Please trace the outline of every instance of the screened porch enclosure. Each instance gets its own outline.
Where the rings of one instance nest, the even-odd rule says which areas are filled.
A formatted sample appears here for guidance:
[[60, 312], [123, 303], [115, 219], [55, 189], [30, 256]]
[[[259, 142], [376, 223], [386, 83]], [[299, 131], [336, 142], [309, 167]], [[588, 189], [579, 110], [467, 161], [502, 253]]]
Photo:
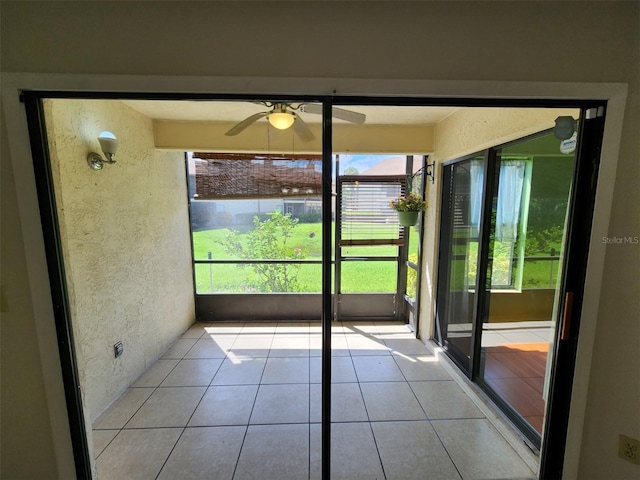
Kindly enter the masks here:
[[[260, 320], [318, 320], [321, 314], [322, 220], [322, 158], [318, 155], [283, 155], [240, 153], [212, 153], [196, 152], [187, 154], [187, 163], [197, 319], [201, 321], [245, 319]], [[391, 175], [373, 175], [350, 168], [350, 175], [337, 175], [332, 182], [332, 268], [333, 318], [405, 320], [415, 307], [419, 227], [406, 228], [399, 225], [397, 212], [390, 207], [389, 202], [406, 191], [406, 172], [412, 175], [422, 166], [422, 157], [385, 155], [368, 162], [392, 173]], [[333, 156], [334, 171], [340, 172], [340, 155]], [[421, 193], [421, 177], [418, 173], [414, 188]], [[407, 251], [417, 252], [407, 268]], [[407, 283], [412, 289], [407, 296]]]
[[[347, 345], [350, 357], [412, 354], [397, 349], [393, 338], [374, 338], [364, 325], [373, 322], [375, 330], [393, 323], [409, 330], [400, 334], [422, 353], [432, 326], [420, 329], [414, 324], [419, 293], [438, 292], [435, 334], [447, 354], [456, 348], [477, 351], [469, 379], [495, 394], [492, 398], [501, 407], [516, 406], [501, 387], [520, 380], [499, 370], [504, 364], [529, 363], [529, 357], [543, 358], [554, 344], [547, 331], [554, 330], [555, 308], [532, 312], [530, 305], [558, 305], [558, 271], [565, 235], [555, 220], [566, 222], [576, 156], [559, 148], [560, 141], [549, 129], [490, 148], [484, 153], [447, 161], [433, 152], [434, 164], [441, 164], [438, 190], [429, 187], [429, 193], [443, 192], [440, 202], [431, 201], [435, 212], [446, 213], [440, 221], [441, 245], [425, 240], [429, 252], [450, 255], [437, 271], [447, 276], [432, 282], [427, 258], [424, 288], [420, 289], [422, 223], [403, 228], [389, 202], [413, 187], [424, 196], [427, 156], [379, 156], [376, 162], [358, 162], [373, 155], [333, 155], [324, 147], [321, 154], [264, 154], [265, 148], [243, 148], [257, 153], [199, 153], [186, 155], [187, 183], [182, 149], [160, 155], [139, 174], [142, 161], [159, 146], [150, 122], [144, 124], [145, 142], [133, 157], [124, 156], [117, 168], [107, 169], [94, 184], [107, 199], [118, 185], [120, 206], [135, 207], [134, 215], [122, 215], [122, 209], [94, 212], [111, 235], [95, 237], [109, 240], [118, 256], [101, 255], [93, 261], [107, 272], [116, 265], [122, 281], [109, 283], [138, 304], [140, 295], [128, 293], [140, 284], [153, 286], [142, 297], [154, 296], [150, 304], [166, 301], [162, 311], [150, 316], [151, 329], [161, 335], [158, 318], [175, 327], [175, 318], [165, 312], [177, 303], [187, 304], [189, 320], [193, 320], [193, 302], [178, 302], [170, 290], [183, 286], [183, 299], [195, 292], [196, 332], [200, 346], [187, 356], [184, 368], [213, 354], [227, 356], [229, 344], [214, 347], [201, 330], [237, 320], [250, 327], [246, 333], [282, 323], [285, 330], [298, 323], [308, 328], [322, 316], [321, 334], [322, 344], [322, 385], [331, 384], [331, 354], [346, 344], [332, 336], [339, 323], [359, 332]], [[67, 205], [58, 211], [66, 228], [81, 227], [75, 236], [64, 237], [67, 254], [84, 261], [87, 253], [74, 242], [94, 226], [74, 221], [91, 217], [72, 214], [74, 206], [95, 203], [75, 201], [77, 183], [71, 174], [58, 187]], [[111, 399], [100, 391], [107, 380], [118, 386], [132, 381], [107, 368], [85, 378], [98, 381], [82, 386], [94, 396], [89, 411], [100, 412]], [[110, 322], [96, 316], [96, 309], [78, 317], [79, 338], [111, 342]], [[546, 405], [534, 412], [511, 412], [523, 430], [545, 426]], [[310, 332], [307, 349], [291, 348], [284, 339], [266, 338], [269, 347], [258, 345], [260, 358], [279, 358], [280, 350], [312, 350]], [[523, 378], [545, 400], [546, 370]], [[118, 109], [108, 115], [131, 115], [126, 107], [109, 103], [83, 106], [87, 118], [98, 108]], [[64, 161], [71, 155], [52, 141], [53, 162], [75, 173]], [[91, 274], [80, 261], [69, 277], [71, 285], [92, 285], [77, 274]], [[115, 333], [135, 349], [136, 332], [127, 330], [136, 322], [129, 321]], [[138, 259], [121, 246], [126, 234], [131, 245], [146, 247]], [[147, 266], [165, 261], [163, 275], [149, 276]], [[528, 264], [546, 262], [535, 277], [522, 272]], [[145, 342], [149, 357], [162, 355], [159, 343]], [[156, 184], [160, 165], [175, 168]], [[148, 221], [149, 235], [140, 236], [140, 217]], [[554, 291], [543, 303], [541, 296], [546, 281]], [[537, 315], [524, 321], [546, 322], [534, 326], [523, 323], [520, 313]], [[104, 319], [128, 319], [123, 308], [116, 316], [106, 312]], [[247, 350], [245, 338], [234, 338], [235, 349]], [[95, 368], [93, 361], [81, 357], [83, 369]], [[189, 334], [176, 340], [179, 345], [191, 344]], [[176, 250], [182, 252], [182, 261], [170, 261]], [[179, 212], [182, 228], [171, 228]], [[441, 301], [440, 293], [449, 293], [450, 305]], [[481, 294], [491, 300], [476, 308]], [[323, 394], [323, 405], [330, 404], [331, 395]], [[325, 168], [338, 173], [332, 181]], [[486, 323], [477, 312], [490, 314]], [[177, 232], [161, 245], [158, 240]], [[331, 423], [323, 414], [323, 428]], [[125, 218], [134, 219], [122, 229]], [[333, 144], [323, 136], [323, 146]], [[79, 111], [77, 103], [66, 108]], [[514, 396], [526, 391], [516, 387]]]

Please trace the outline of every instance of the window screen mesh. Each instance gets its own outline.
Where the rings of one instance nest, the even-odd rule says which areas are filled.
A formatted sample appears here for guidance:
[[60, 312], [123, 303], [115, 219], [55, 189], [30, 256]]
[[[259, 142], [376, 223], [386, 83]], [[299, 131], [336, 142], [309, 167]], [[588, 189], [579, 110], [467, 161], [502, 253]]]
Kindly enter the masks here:
[[399, 226], [397, 212], [389, 206], [390, 201], [404, 193], [404, 180], [399, 178], [393, 178], [382, 180], [371, 180], [360, 177], [356, 180], [342, 177], [339, 183], [341, 190], [340, 221], [340, 246], [357, 245], [402, 244], [404, 229]]
[[282, 157], [261, 155], [229, 154], [195, 153], [195, 199], [227, 199], [260, 198], [291, 196], [302, 197], [321, 197], [322, 185], [322, 158], [311, 156]]

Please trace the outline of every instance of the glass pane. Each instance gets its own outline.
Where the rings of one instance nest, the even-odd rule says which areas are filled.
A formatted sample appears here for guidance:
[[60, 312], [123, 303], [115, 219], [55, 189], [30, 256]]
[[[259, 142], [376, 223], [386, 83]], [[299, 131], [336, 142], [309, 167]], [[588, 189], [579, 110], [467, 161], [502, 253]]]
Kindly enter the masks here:
[[417, 291], [417, 270], [408, 265], [407, 271], [406, 286], [406, 295], [415, 301], [417, 299], [416, 295]]
[[349, 246], [341, 247], [341, 252], [343, 257], [371, 257], [382, 256], [397, 257], [398, 253], [398, 246], [392, 245], [375, 245], [373, 246]]
[[[339, 154], [339, 175], [360, 175], [365, 176], [388, 175], [405, 175], [406, 171], [406, 157], [397, 155], [361, 155]], [[413, 172], [418, 171], [422, 166], [422, 158], [416, 154], [413, 160]], [[354, 106], [353, 110], [365, 109], [361, 106]], [[400, 107], [394, 107], [396, 110]]]
[[246, 264], [240, 263], [238, 264], [195, 264], [196, 290], [197, 294], [218, 293], [240, 293], [299, 292], [316, 293], [321, 292], [321, 264]]
[[418, 272], [417, 268], [412, 267], [412, 264], [417, 266], [419, 261], [419, 228], [417, 224], [416, 226], [409, 228], [408, 249], [408, 257], [407, 257], [409, 264], [407, 267], [406, 292], [409, 297], [415, 300], [417, 299], [416, 294]]
[[261, 260], [271, 259], [282, 260], [287, 259], [292, 260], [309, 259], [320, 260], [322, 251], [321, 238], [322, 225], [316, 214], [300, 214], [296, 217], [290, 213], [282, 213], [278, 210], [256, 214], [250, 213], [251, 217], [241, 224], [237, 222], [230, 228], [211, 228], [193, 232], [193, 240], [194, 256], [196, 260], [212, 259]]
[[567, 210], [575, 160], [574, 151], [568, 154], [560, 152], [560, 141], [550, 132], [509, 146], [497, 151], [496, 178], [490, 236], [489, 263], [491, 275], [491, 290], [487, 292], [489, 305], [488, 317], [483, 319], [481, 375], [488, 386], [496, 392], [541, 435], [546, 402], [545, 385], [557, 310]]
[[[193, 226], [192, 231], [194, 256], [196, 260], [212, 259], [216, 260], [225, 259], [321, 259], [321, 237], [322, 225], [320, 212], [316, 211], [315, 200], [303, 199], [294, 203], [271, 199], [253, 200], [194, 201], [191, 204]], [[292, 213], [291, 205], [297, 205], [296, 213]], [[283, 214], [283, 208], [289, 210]]]
[[417, 264], [418, 260], [420, 235], [419, 224], [408, 228], [409, 233], [408, 244], [408, 258], [411, 263]]
[[[303, 136], [305, 141], [311, 141], [315, 133], [300, 128], [276, 129], [265, 116], [233, 134], [241, 146], [243, 136], [251, 140], [250, 131], [264, 133], [264, 139], [269, 138], [262, 153], [192, 153], [188, 155], [189, 189], [193, 250], [194, 260], [237, 260], [238, 264], [195, 264], [196, 292], [201, 293], [321, 292], [321, 268], [319, 264], [255, 263], [256, 260], [322, 260], [322, 162], [320, 154], [268, 154], [270, 142], [280, 145], [292, 145], [293, 138]], [[265, 111], [274, 106], [269, 102], [217, 102], [221, 108], [237, 111], [240, 119], [249, 117], [249, 110]], [[294, 111], [300, 104], [287, 104], [286, 108]]]
[[461, 161], [445, 168], [445, 186], [443, 192], [443, 204], [442, 229], [440, 249], [447, 254], [439, 275], [438, 316], [443, 337], [443, 345], [455, 354], [470, 358], [471, 342], [476, 293], [476, 276], [478, 257], [478, 237], [481, 218], [481, 208], [483, 193], [484, 169], [484, 156], [478, 156], [471, 159]]
[[389, 205], [391, 201], [402, 193], [402, 184], [398, 181], [368, 181], [360, 180], [354, 181], [342, 180], [340, 184], [341, 191], [339, 192], [341, 203], [340, 219], [341, 227], [340, 235], [342, 240], [348, 240], [361, 241], [377, 239], [399, 239], [401, 234], [397, 221], [397, 214]]
[[341, 264], [341, 293], [394, 293], [396, 290], [397, 278], [397, 262], [375, 261], [348, 261]]

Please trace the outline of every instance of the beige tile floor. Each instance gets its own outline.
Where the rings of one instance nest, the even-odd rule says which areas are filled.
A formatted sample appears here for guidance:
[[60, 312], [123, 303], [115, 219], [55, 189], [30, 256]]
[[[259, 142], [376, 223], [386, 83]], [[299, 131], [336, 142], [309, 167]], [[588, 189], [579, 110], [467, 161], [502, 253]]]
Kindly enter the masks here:
[[[93, 427], [94, 452], [99, 479], [224, 479], [297, 480], [321, 478], [321, 343], [320, 324], [298, 323], [224, 323], [194, 325], [97, 420]], [[514, 479], [535, 478], [534, 473], [485, 414], [449, 372], [432, 348], [415, 339], [406, 326], [398, 323], [375, 322], [369, 323], [336, 323], [332, 330], [332, 412], [331, 479]]]

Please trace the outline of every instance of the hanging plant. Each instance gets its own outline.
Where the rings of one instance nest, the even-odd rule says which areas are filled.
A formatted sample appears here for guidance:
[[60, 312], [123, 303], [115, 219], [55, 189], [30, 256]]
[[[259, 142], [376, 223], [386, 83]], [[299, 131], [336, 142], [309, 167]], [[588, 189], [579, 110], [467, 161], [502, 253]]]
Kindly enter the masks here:
[[389, 206], [393, 209], [399, 212], [420, 212], [425, 210], [427, 206], [427, 202], [422, 199], [422, 196], [414, 193], [410, 193], [396, 198], [389, 203]]
[[421, 195], [410, 193], [409, 194], [398, 197], [390, 202], [389, 206], [398, 212], [399, 224], [403, 226], [412, 226], [416, 224], [418, 220], [419, 212], [424, 211], [428, 204], [423, 200]]

